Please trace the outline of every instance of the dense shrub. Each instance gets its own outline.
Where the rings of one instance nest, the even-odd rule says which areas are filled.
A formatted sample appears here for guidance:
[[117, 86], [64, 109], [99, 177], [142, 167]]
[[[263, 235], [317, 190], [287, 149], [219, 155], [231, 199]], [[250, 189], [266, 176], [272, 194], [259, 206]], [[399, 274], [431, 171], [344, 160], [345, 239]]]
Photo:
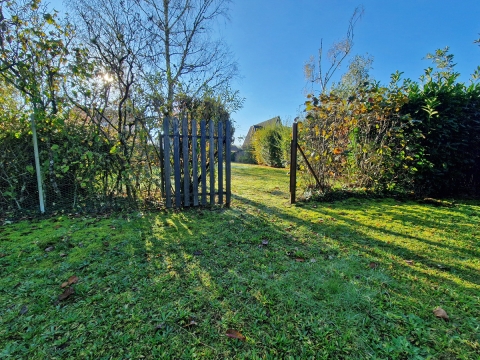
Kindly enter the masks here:
[[23, 207], [30, 197], [35, 195], [36, 187], [31, 185], [35, 181], [33, 170], [34, 161], [32, 141], [32, 137], [29, 133], [29, 125], [28, 116], [22, 112], [22, 103], [18, 93], [12, 86], [0, 80], [0, 209], [4, 208], [13, 208], [18, 209]]
[[322, 192], [327, 192], [338, 185], [348, 188], [360, 187], [378, 190], [393, 189], [409, 181], [415, 169], [408, 155], [411, 149], [408, 145], [412, 140], [405, 137], [405, 129], [411, 126], [410, 116], [399, 113], [402, 106], [408, 99], [397, 83], [399, 75], [393, 77], [390, 87], [382, 87], [374, 83], [366, 83], [360, 87], [346, 99], [333, 92], [316, 97], [311, 96], [307, 104], [308, 114], [300, 129], [301, 144], [320, 182], [319, 187]]
[[33, 170], [34, 158], [31, 138], [26, 131], [15, 136], [11, 133], [1, 136], [0, 141], [0, 208], [5, 209], [22, 209], [27, 204], [36, 196], [37, 189]]
[[422, 195], [454, 195], [467, 192], [479, 194], [480, 152], [480, 85], [473, 83], [468, 86], [457, 81], [459, 74], [453, 71], [452, 57], [445, 49], [428, 56], [436, 61], [437, 71], [427, 69], [419, 84], [408, 79], [399, 85], [400, 73], [393, 74], [389, 87], [382, 87], [377, 84], [367, 82], [350, 92], [348, 96], [332, 91], [317, 97], [310, 95], [306, 104], [307, 116], [300, 129], [301, 144], [320, 182], [317, 187], [323, 194], [337, 187], [348, 188], [361, 188], [379, 192], [396, 190]]
[[289, 153], [288, 148], [290, 143], [291, 133], [291, 128], [281, 125], [270, 125], [255, 132], [252, 143], [252, 152], [257, 164], [275, 167], [285, 167], [288, 162]]
[[417, 140], [417, 151], [419, 162], [418, 171], [415, 176], [414, 191], [434, 195], [446, 195], [462, 193], [479, 193], [480, 185], [480, 84], [471, 83], [468, 87], [465, 83], [458, 82], [459, 73], [454, 72], [453, 62], [453, 56], [447, 54], [445, 50], [438, 50], [433, 57], [437, 64], [438, 69], [435, 73], [432, 68], [427, 69], [421, 80], [421, 84], [410, 82], [407, 90], [409, 102], [402, 107], [402, 113], [409, 114], [416, 120], [414, 130], [422, 134]]
[[[108, 135], [108, 130], [91, 122], [79, 112], [67, 112], [64, 117], [55, 119], [55, 126], [49, 127], [53, 121], [38, 121], [37, 129], [44, 198], [49, 211], [57, 209], [77, 210], [99, 210], [119, 206], [135, 207], [139, 200], [145, 201], [159, 196], [159, 179], [155, 149], [146, 139], [142, 139], [142, 129], [137, 130], [137, 137], [125, 142], [131, 152], [127, 156], [116, 148], [115, 134]], [[37, 181], [35, 173], [34, 156], [29, 122], [23, 120], [23, 126], [14, 131], [9, 129], [0, 136], [0, 207], [3, 211], [25, 210], [38, 208], [38, 196]]]

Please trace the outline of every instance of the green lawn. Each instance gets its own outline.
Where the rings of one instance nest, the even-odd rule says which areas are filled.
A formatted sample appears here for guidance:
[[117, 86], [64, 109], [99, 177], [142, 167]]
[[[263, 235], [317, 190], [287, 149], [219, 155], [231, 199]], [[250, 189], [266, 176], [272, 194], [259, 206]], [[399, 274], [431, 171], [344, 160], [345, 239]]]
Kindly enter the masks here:
[[[455, 207], [442, 207], [390, 199], [378, 200], [351, 199], [332, 203], [289, 204], [288, 176], [285, 170], [235, 164], [232, 168], [234, 197], [231, 208], [197, 209], [144, 214], [135, 213], [93, 217], [59, 214], [47, 220], [25, 220], [0, 226], [0, 358], [52, 359], [59, 358], [115, 359], [126, 358], [164, 359], [197, 358], [219, 359], [292, 358], [340, 359], [345, 358], [374, 359], [478, 359], [480, 355], [480, 202], [459, 202]], [[225, 335], [229, 328], [246, 336], [245, 342]], [[433, 309], [443, 307], [450, 321], [435, 317]], [[61, 301], [58, 297], [69, 287], [75, 292]], [[61, 289], [71, 276], [78, 276], [78, 282]]]

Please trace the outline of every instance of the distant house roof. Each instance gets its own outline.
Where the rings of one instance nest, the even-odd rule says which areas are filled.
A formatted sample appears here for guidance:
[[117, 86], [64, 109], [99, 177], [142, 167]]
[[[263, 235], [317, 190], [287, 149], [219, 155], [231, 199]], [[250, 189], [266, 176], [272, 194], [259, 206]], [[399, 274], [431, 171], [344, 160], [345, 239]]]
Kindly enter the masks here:
[[254, 133], [258, 130], [271, 125], [275, 126], [276, 125], [281, 125], [281, 120], [279, 116], [270, 119], [262, 122], [255, 125], [251, 126], [249, 130], [242, 146], [243, 149], [246, 149], [250, 144], [253, 138]]

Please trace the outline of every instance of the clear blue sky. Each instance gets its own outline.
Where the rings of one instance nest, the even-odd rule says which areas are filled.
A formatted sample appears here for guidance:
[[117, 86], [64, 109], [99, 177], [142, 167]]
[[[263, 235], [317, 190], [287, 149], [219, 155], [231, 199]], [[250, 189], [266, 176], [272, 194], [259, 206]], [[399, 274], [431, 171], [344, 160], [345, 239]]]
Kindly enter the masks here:
[[[242, 78], [235, 82], [233, 88], [240, 90], [242, 96], [246, 98], [243, 109], [232, 115], [236, 122], [236, 136], [246, 135], [250, 126], [278, 115], [284, 120], [293, 120], [303, 109], [306, 83], [302, 68], [311, 55], [316, 55], [322, 37], [325, 48], [345, 36], [349, 19], [356, 6], [363, 5], [365, 10], [364, 17], [356, 24], [353, 54], [370, 54], [374, 59], [372, 76], [383, 83], [389, 82], [390, 74], [398, 70], [404, 72], [404, 76], [416, 80], [432, 62], [423, 59], [428, 52], [449, 46], [457, 64], [457, 71], [462, 74], [462, 81], [468, 81], [469, 76], [480, 63], [480, 47], [472, 42], [480, 37], [480, 0], [283, 0], [234, 0], [231, 7], [230, 21], [222, 25], [220, 30], [239, 63]], [[61, 0], [50, 1], [52, 6], [61, 9]], [[338, 75], [347, 68], [345, 63]]]

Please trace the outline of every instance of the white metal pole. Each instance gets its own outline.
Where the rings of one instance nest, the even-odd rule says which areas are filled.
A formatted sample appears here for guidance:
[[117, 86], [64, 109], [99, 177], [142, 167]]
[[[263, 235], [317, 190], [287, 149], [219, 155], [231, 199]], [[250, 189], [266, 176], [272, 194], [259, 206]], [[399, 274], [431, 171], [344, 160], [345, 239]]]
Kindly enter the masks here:
[[34, 151], [35, 164], [36, 168], [37, 182], [39, 197], [40, 212], [43, 213], [45, 212], [44, 199], [44, 195], [43, 191], [41, 171], [40, 164], [38, 146], [35, 119], [35, 114], [31, 114], [31, 122], [32, 132]]

